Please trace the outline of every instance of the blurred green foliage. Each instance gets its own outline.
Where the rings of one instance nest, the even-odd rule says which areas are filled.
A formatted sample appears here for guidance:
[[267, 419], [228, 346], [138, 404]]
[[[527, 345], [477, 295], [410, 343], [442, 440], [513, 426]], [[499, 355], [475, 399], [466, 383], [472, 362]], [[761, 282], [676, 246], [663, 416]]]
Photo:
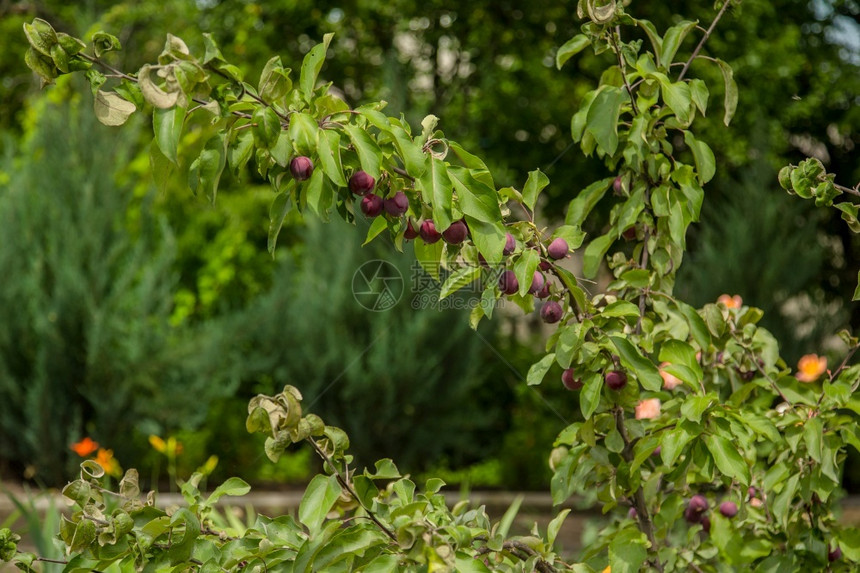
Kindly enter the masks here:
[[151, 195], [136, 199], [128, 186], [116, 185], [112, 174], [129, 159], [133, 144], [121, 133], [102, 128], [89, 113], [72, 104], [53, 105], [45, 102], [33, 108], [34, 120], [17, 154], [6, 153], [0, 190], [0, 265], [7, 280], [0, 282], [0, 428], [0, 459], [29, 467], [27, 473], [56, 484], [66, 479], [77, 460], [68, 445], [88, 434], [122, 458], [134, 453], [134, 432], [159, 427], [181, 418], [199, 424], [211, 396], [228, 394], [232, 389], [195, 357], [200, 340], [192, 331], [175, 331], [168, 325], [176, 281], [174, 236], [150, 206]]

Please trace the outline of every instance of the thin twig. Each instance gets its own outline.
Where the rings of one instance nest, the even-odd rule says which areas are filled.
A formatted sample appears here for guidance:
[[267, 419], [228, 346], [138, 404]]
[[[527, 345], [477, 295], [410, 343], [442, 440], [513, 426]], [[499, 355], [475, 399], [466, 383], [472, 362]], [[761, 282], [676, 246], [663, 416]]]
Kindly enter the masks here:
[[[634, 501], [640, 528], [646, 535], [651, 545], [650, 551], [655, 555], [654, 565], [657, 570], [663, 572], [663, 566], [659, 559], [657, 545], [653, 523], [649, 514], [645, 500], [643, 489], [639, 485], [634, 494]], [[614, 412], [615, 416], [616, 428], [621, 436], [624, 443], [624, 448], [622, 452], [622, 457], [629, 463], [633, 462], [634, 456], [632, 450], [632, 445], [624, 423], [624, 413], [622, 407], [616, 407]]]
[[704, 34], [700, 41], [685, 64], [684, 67], [680, 73], [677, 81], [681, 81], [685, 76], [692, 62], [696, 57], [710, 36], [719, 20], [720, 20], [730, 4], [732, 0], [725, 0], [724, 4], [711, 24]]
[[860, 184], [859, 184], [853, 188], [847, 187], [839, 184], [833, 183], [834, 187], [839, 190], [856, 196], [860, 196]]
[[620, 26], [616, 26], [614, 33], [610, 32], [609, 37], [617, 57], [623, 80], [630, 98], [633, 111], [637, 116], [639, 112], [632, 89], [626, 77], [626, 68], [624, 60], [615, 37], [617, 35], [620, 41]]
[[345, 490], [351, 495], [367, 514], [370, 518], [392, 541], [397, 542], [397, 537], [389, 528], [380, 521], [370, 509], [365, 506], [359, 496], [348, 482], [341, 474], [336, 467], [331, 459], [322, 449], [312, 437], [305, 438], [314, 449], [332, 469], [338, 481]]

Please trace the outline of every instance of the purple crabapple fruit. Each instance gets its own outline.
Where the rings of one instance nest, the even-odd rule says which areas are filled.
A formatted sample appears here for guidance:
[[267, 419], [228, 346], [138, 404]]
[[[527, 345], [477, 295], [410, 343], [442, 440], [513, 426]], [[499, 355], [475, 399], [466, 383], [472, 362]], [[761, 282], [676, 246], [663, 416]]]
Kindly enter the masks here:
[[705, 533], [709, 533], [710, 531], [711, 525], [711, 521], [709, 517], [705, 515], [706, 516], [702, 516], [701, 521], [702, 526]]
[[407, 220], [406, 227], [404, 234], [404, 239], [410, 240], [415, 238], [419, 236], [418, 231], [414, 227], [411, 220]]
[[568, 243], [563, 238], [559, 237], [552, 241], [548, 247], [547, 252], [549, 257], [556, 260], [564, 258], [568, 254], [569, 250]]
[[569, 390], [574, 391], [581, 389], [583, 386], [582, 380], [575, 377], [573, 368], [569, 368], [564, 370], [561, 377], [564, 387]]
[[380, 215], [383, 209], [383, 201], [381, 197], [372, 193], [369, 193], [362, 198], [360, 206], [362, 212], [369, 217], [375, 217]]
[[432, 244], [437, 242], [443, 237], [436, 229], [434, 222], [429, 219], [425, 219], [422, 223], [419, 230], [419, 234], [424, 242], [428, 244]]
[[304, 181], [310, 178], [314, 169], [314, 165], [310, 158], [303, 156], [297, 156], [292, 159], [290, 163], [290, 171], [293, 177], [297, 181]]
[[506, 233], [506, 240], [505, 245], [503, 251], [503, 255], [507, 256], [513, 253], [516, 247], [516, 241], [511, 233]]
[[535, 270], [533, 277], [532, 283], [528, 290], [528, 294], [535, 294], [539, 292], [544, 286], [546, 281], [543, 275], [539, 272]]
[[542, 287], [535, 295], [538, 299], [547, 299], [550, 295], [550, 285], [549, 281], [545, 281]]
[[841, 549], [838, 545], [832, 549], [828, 551], [828, 562], [834, 562], [838, 560], [842, 557], [842, 553]]
[[551, 300], [545, 303], [541, 309], [540, 314], [543, 321], [548, 324], [553, 324], [558, 322], [563, 317], [563, 310], [560, 304], [557, 301]]
[[375, 185], [375, 179], [366, 172], [362, 170], [359, 170], [352, 175], [349, 180], [348, 185], [351, 192], [358, 195], [365, 195], [374, 189]]
[[401, 191], [397, 191], [394, 196], [385, 199], [383, 205], [386, 212], [391, 216], [398, 217], [406, 213], [409, 207], [408, 199], [405, 193]]
[[604, 379], [607, 386], [613, 390], [621, 390], [627, 385], [627, 374], [622, 370], [614, 370], [606, 373]]
[[719, 509], [720, 513], [727, 518], [731, 518], [738, 514], [738, 507], [736, 503], [731, 501], [725, 501], [720, 504]]
[[623, 180], [622, 176], [618, 175], [615, 179], [613, 183], [613, 189], [616, 194], [620, 194], [622, 192], [623, 188]]
[[511, 270], [505, 270], [501, 275], [499, 279], [499, 287], [502, 293], [509, 295], [512, 295], [518, 292], [519, 288], [519, 284], [514, 272]]
[[637, 519], [638, 515], [636, 508], [632, 507], [628, 509], [628, 518], [631, 519]]
[[465, 222], [462, 220], [458, 220], [453, 222], [446, 230], [441, 233], [446, 242], [450, 244], [455, 245], [462, 243], [468, 235], [468, 229]]

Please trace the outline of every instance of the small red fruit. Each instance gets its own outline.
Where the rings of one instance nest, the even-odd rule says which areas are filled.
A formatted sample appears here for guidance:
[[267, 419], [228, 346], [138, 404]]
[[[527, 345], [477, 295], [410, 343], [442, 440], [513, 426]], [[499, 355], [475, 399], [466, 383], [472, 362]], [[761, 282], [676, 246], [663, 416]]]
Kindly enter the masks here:
[[604, 379], [607, 386], [613, 390], [621, 390], [627, 385], [627, 376], [625, 372], [621, 370], [614, 370], [608, 372], [604, 375]]
[[541, 309], [540, 314], [543, 321], [548, 324], [553, 324], [559, 322], [563, 315], [563, 310], [560, 304], [557, 301], [551, 300], [545, 303]]
[[556, 260], [561, 259], [567, 256], [569, 249], [567, 242], [563, 238], [559, 237], [550, 243], [547, 252], [549, 257]]
[[512, 295], [518, 292], [519, 288], [519, 284], [514, 272], [511, 270], [505, 270], [501, 275], [499, 279], [499, 287], [502, 293], [509, 295]]
[[547, 261], [540, 261], [538, 266], [540, 270], [545, 272], [550, 270], [552, 266], [550, 265], [552, 264]]
[[550, 283], [547, 281], [545, 281], [543, 287], [534, 295], [539, 299], [547, 299], [550, 295]]
[[435, 225], [432, 220], [426, 219], [428, 220], [423, 221], [419, 230], [419, 234], [424, 242], [428, 244], [432, 244], [438, 242], [443, 236], [436, 230]]
[[527, 292], [534, 295], [543, 289], [546, 281], [543, 275], [539, 272], [535, 270], [533, 277], [532, 283]]
[[623, 190], [623, 179], [620, 175], [615, 178], [615, 179], [613, 183], [613, 189], [616, 194], [620, 194]]
[[561, 377], [564, 387], [569, 390], [574, 391], [581, 389], [583, 387], [583, 383], [581, 379], [575, 378], [574, 371], [573, 367], [568, 369], [564, 370]]
[[731, 518], [738, 514], [738, 507], [736, 503], [731, 501], [725, 501], [720, 504], [719, 509], [720, 513], [727, 518]]
[[841, 549], [838, 545], [828, 552], [828, 562], [834, 562], [838, 560], [842, 557], [842, 553]]
[[394, 196], [385, 199], [383, 204], [386, 212], [391, 216], [398, 217], [406, 213], [409, 207], [408, 197], [401, 191], [397, 191]]
[[417, 230], [413, 226], [411, 220], [407, 220], [406, 228], [404, 232], [404, 239], [409, 240], [414, 239], [420, 235]]
[[507, 256], [513, 253], [516, 247], [516, 241], [512, 234], [506, 232], [506, 241], [505, 246], [503, 250], [503, 255]]
[[374, 189], [375, 185], [375, 179], [363, 170], [359, 170], [352, 175], [348, 183], [349, 188], [352, 193], [359, 195], [363, 195], [368, 193]]
[[442, 233], [443, 238], [450, 244], [454, 245], [462, 243], [468, 235], [468, 228], [466, 224], [462, 219], [454, 222]]
[[622, 236], [625, 240], [630, 241], [637, 239], [636, 230], [636, 226], [630, 226], [622, 232]]
[[375, 217], [381, 214], [383, 207], [383, 199], [377, 195], [371, 193], [364, 196], [361, 201], [360, 208], [365, 215], [369, 217]]
[[290, 163], [290, 171], [294, 179], [298, 181], [303, 181], [309, 179], [313, 172], [314, 166], [310, 158], [303, 156], [297, 156], [292, 159]]

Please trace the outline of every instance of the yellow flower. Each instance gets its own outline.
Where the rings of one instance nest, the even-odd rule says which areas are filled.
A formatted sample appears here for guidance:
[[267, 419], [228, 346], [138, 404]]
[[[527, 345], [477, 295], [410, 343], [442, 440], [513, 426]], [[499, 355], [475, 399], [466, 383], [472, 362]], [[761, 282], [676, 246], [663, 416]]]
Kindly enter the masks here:
[[717, 298], [717, 303], [721, 303], [729, 309], [737, 309], [741, 307], [743, 302], [741, 295], [735, 295], [731, 296], [727, 294], [722, 294]]
[[673, 375], [664, 370], [664, 367], [671, 365], [669, 362], [663, 362], [659, 371], [661, 376], [663, 380], [663, 387], [668, 390], [672, 390], [678, 386], [682, 385], [682, 381]]
[[798, 381], [808, 383], [815, 382], [827, 369], [827, 357], [820, 357], [815, 354], [807, 354], [800, 358], [797, 366], [798, 370], [796, 377]]
[[108, 449], [99, 449], [95, 459], [96, 462], [104, 469], [105, 473], [114, 477], [120, 477], [122, 473], [121, 467], [113, 455], [113, 451]]
[[77, 454], [82, 457], [86, 457], [90, 455], [99, 448], [99, 444], [88, 437], [85, 438], [69, 447]]
[[651, 398], [649, 399], [645, 399], [640, 401], [635, 408], [635, 415], [636, 419], [652, 419], [658, 417], [661, 411], [661, 401], [657, 398]]

